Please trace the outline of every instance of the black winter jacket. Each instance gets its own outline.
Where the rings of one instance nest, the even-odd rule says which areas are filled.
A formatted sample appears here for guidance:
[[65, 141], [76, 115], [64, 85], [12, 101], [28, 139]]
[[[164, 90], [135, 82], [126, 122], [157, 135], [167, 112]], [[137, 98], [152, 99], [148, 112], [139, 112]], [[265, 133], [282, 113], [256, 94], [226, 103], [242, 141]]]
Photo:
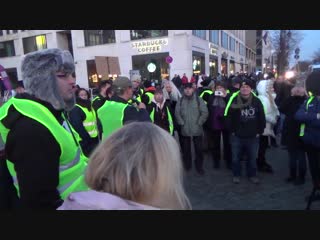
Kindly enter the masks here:
[[[8, 134], [5, 149], [6, 157], [14, 164], [18, 179], [19, 179], [20, 201], [22, 208], [35, 209], [49, 209], [54, 210], [60, 206], [63, 202], [57, 189], [59, 182], [59, 170], [60, 146], [48, 129], [38, 122], [28, 117], [21, 114], [12, 106], [9, 109], [7, 117], [2, 120], [2, 122], [6, 128], [11, 129]], [[26, 93], [15, 96], [18, 98], [29, 99], [41, 104], [50, 110], [59, 123], [63, 123], [62, 111], [55, 110], [51, 104], [40, 100]]]

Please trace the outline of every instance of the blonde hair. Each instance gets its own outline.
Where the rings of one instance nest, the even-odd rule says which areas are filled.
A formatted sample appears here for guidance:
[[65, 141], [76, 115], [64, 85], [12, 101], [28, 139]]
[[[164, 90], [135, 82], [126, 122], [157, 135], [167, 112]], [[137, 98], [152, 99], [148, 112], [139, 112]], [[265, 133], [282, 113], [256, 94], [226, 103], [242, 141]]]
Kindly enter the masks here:
[[178, 101], [181, 97], [182, 96], [180, 92], [173, 82], [169, 80], [163, 80], [162, 84], [164, 97], [166, 99], [170, 99], [169, 93], [167, 91], [165, 87], [166, 85], [170, 85], [172, 90], [171, 95], [171, 100], [176, 101]]
[[103, 142], [99, 146], [93, 153], [89, 161], [85, 177], [87, 184], [91, 189], [102, 192], [107, 192], [125, 199], [160, 208], [177, 209], [191, 209], [191, 205], [185, 193], [183, 186], [183, 174], [182, 163], [179, 148], [175, 139], [169, 133], [157, 126], [151, 123], [141, 122], [134, 122], [128, 124], [114, 133]]

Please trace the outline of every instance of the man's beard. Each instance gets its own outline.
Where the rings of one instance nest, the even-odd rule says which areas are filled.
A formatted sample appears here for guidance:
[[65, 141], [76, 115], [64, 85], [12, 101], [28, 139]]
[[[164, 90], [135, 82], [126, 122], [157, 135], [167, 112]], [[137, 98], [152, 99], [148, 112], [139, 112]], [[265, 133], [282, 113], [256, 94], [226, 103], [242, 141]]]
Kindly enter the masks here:
[[65, 109], [66, 111], [70, 111], [74, 106], [76, 103], [76, 99], [74, 94], [73, 97], [71, 99], [65, 100], [64, 99], [65, 105]]

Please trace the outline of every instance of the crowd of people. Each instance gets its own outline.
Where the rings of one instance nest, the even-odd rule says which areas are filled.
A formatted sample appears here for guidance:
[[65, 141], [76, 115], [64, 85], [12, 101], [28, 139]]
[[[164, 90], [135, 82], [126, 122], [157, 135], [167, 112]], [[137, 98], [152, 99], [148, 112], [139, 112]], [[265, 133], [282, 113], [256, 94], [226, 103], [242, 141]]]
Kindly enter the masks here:
[[[287, 182], [297, 185], [304, 184], [308, 162], [314, 185], [320, 189], [320, 96], [320, 90], [314, 82], [320, 81], [320, 73], [312, 73], [306, 81], [306, 89], [296, 78], [286, 79], [274, 77], [273, 73], [262, 75], [238, 73], [227, 77], [219, 75], [215, 77], [195, 74], [189, 79], [184, 73], [182, 78], [177, 74], [170, 80], [155, 81], [149, 80], [142, 81], [139, 75], [128, 77], [120, 76], [113, 80], [100, 80], [97, 96], [92, 99], [88, 90], [75, 85], [73, 58], [68, 51], [57, 49], [48, 49], [27, 54], [22, 63], [24, 89], [6, 102], [0, 109], [0, 131], [2, 144], [0, 166], [0, 207], [12, 209], [161, 209], [192, 209], [183, 185], [183, 170], [191, 172], [193, 163], [191, 149], [193, 143], [195, 152], [195, 169], [200, 176], [204, 175], [204, 149], [209, 150], [213, 168], [220, 169], [224, 159], [225, 167], [231, 170], [233, 184], [240, 184], [242, 173], [241, 162], [246, 161], [246, 175], [253, 184], [260, 184], [258, 172], [274, 173], [274, 169], [266, 157], [267, 147], [281, 145], [286, 147], [289, 157]], [[281, 135], [281, 143], [276, 142]]]

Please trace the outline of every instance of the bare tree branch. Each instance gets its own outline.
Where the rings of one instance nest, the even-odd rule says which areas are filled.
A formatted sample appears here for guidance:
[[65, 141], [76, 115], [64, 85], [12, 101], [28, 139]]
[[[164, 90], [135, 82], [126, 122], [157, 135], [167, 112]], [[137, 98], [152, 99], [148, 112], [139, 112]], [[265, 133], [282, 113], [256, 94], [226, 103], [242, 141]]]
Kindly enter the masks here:
[[277, 55], [277, 69], [279, 74], [283, 74], [287, 69], [289, 64], [289, 60], [294, 51], [299, 45], [303, 38], [303, 36], [301, 32], [297, 30], [273, 30], [271, 35], [272, 43], [274, 48]]

